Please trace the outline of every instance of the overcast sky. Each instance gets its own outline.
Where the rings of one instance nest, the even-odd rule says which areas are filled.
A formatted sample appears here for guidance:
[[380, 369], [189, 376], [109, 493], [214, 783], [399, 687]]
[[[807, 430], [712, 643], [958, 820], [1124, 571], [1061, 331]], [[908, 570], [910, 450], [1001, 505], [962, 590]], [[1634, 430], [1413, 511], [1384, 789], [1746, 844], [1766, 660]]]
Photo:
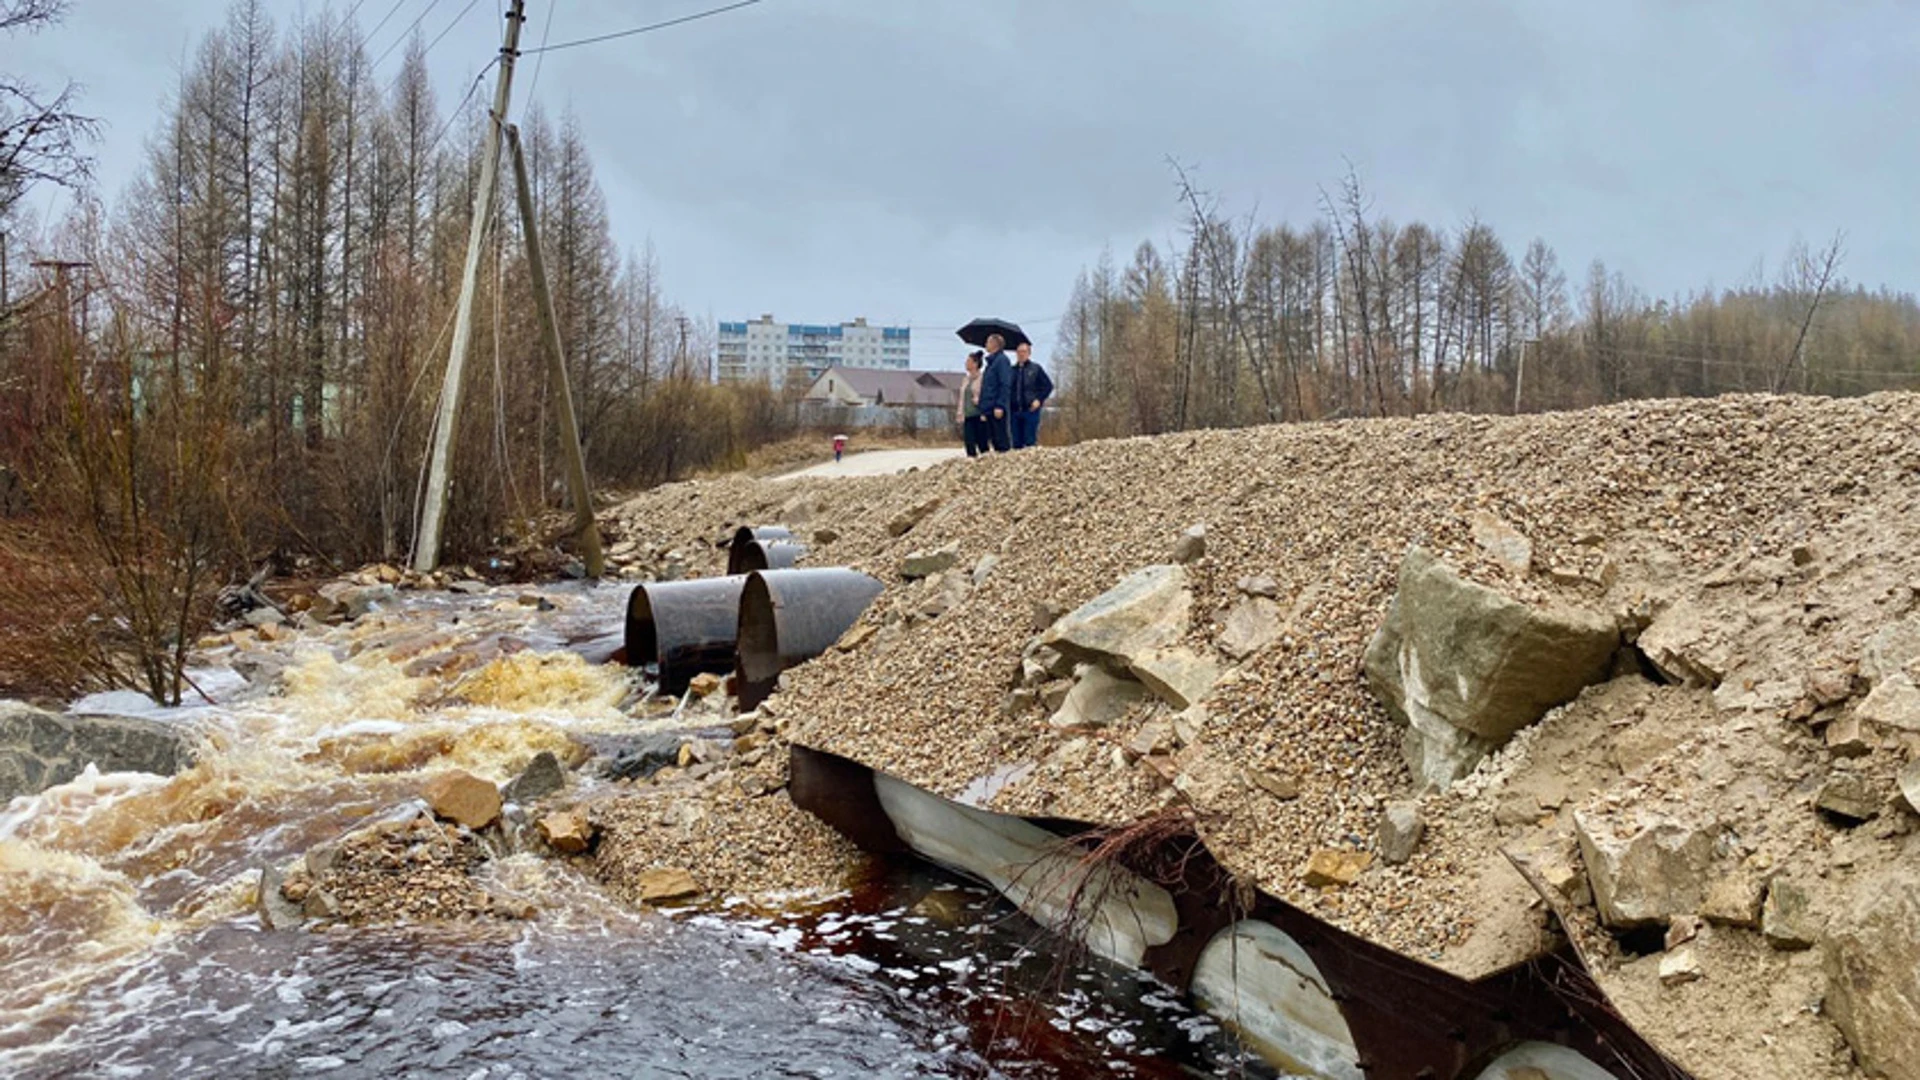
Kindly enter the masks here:
[[[1108, 247], [1123, 262], [1142, 239], [1176, 239], [1181, 215], [1166, 156], [1188, 162], [1229, 209], [1306, 223], [1351, 160], [1385, 216], [1452, 227], [1473, 213], [1494, 226], [1516, 257], [1535, 234], [1554, 244], [1571, 281], [1597, 256], [1655, 295], [1770, 275], [1788, 243], [1847, 231], [1846, 276], [1910, 292], [1920, 285], [1920, 13], [1910, 0], [1543, 0], [1416, 2], [1269, 0], [768, 0], [670, 30], [570, 50], [520, 61], [515, 111], [530, 89], [549, 110], [573, 109], [594, 152], [618, 244], [655, 243], [670, 296], [700, 317], [835, 322], [854, 317], [914, 325], [916, 366], [953, 365], [952, 327], [976, 314], [1027, 320], [1044, 356], [1076, 273]], [[85, 107], [108, 122], [98, 172], [110, 197], [128, 181], [186, 54], [227, 9], [224, 0], [74, 0], [66, 24], [33, 38], [7, 41], [4, 64], [49, 86], [69, 76], [86, 84]], [[402, 0], [369, 43], [374, 56], [418, 22], [428, 40], [452, 26], [429, 56], [443, 108], [455, 103], [498, 46], [500, 0], [434, 0]], [[570, 40], [716, 7], [721, 0], [530, 0], [526, 45]], [[361, 0], [356, 22], [367, 33], [395, 0]], [[304, 8], [270, 3], [283, 26]], [[380, 64], [390, 78], [402, 49]]]

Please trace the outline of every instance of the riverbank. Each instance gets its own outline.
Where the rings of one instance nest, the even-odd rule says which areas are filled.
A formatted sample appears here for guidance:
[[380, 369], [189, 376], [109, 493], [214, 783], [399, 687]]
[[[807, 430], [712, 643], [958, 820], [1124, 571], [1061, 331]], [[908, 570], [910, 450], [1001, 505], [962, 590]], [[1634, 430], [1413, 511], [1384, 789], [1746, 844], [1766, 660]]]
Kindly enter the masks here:
[[[1627, 405], [1581, 413], [1521, 418], [1445, 417], [1186, 434], [1076, 446], [946, 465], [901, 477], [779, 483], [730, 478], [653, 490], [606, 514], [607, 529], [642, 549], [679, 550], [691, 573], [720, 569], [715, 542], [738, 524], [785, 523], [813, 544], [809, 563], [849, 565], [883, 579], [887, 589], [837, 650], [787, 674], [776, 702], [794, 742], [839, 754], [950, 798], [999, 776], [991, 809], [1121, 826], [1170, 811], [1190, 815], [1214, 854], [1263, 890], [1348, 930], [1471, 979], [1534, 957], [1562, 931], [1512, 858], [1548, 884], [1614, 1002], [1669, 1055], [1700, 1076], [1856, 1076], [1845, 1042], [1887, 1070], [1876, 1008], [1807, 1008], [1858, 955], [1850, 898], [1887, 883], [1910, 852], [1912, 811], [1895, 792], [1912, 737], [1888, 711], [1912, 684], [1902, 644], [1920, 581], [1920, 397], [1881, 395], [1847, 401], [1750, 397]], [[1407, 730], [1386, 712], [1362, 665], [1415, 545], [1469, 581], [1525, 605], [1593, 611], [1622, 630], [1624, 665], [1442, 791], [1419, 794], [1403, 750]], [[1058, 618], [1150, 565], [1180, 566], [1192, 613], [1169, 645], [1207, 662], [1216, 677], [1189, 710], [1149, 694], [1096, 724], [1054, 724], [1070, 672], [1023, 666]], [[1665, 895], [1649, 916], [1600, 918], [1588, 878], [1623, 860], [1634, 886]], [[1814, 926], [1804, 942], [1763, 930], [1762, 904], [1799, 897]], [[1404, 863], [1385, 859], [1389, 809], [1419, 822]], [[1702, 1019], [1742, 995], [1780, 1006]], [[1855, 816], [1831, 809], [1849, 791]]]

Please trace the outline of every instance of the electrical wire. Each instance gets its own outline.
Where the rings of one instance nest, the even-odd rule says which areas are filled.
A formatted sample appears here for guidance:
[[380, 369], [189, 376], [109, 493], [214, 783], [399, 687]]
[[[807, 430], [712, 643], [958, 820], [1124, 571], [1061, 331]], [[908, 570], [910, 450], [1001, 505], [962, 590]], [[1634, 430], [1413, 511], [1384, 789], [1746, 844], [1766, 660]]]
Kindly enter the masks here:
[[669, 28], [756, 5], [763, 0], [739, 0], [736, 2], [672, 19], [619, 31], [544, 46], [522, 54], [531, 55], [583, 46]]
[[474, 78], [462, 99], [447, 116], [429, 144], [423, 156], [430, 159], [442, 139], [470, 101], [486, 76], [499, 61], [499, 57], [495, 56]]
[[527, 108], [533, 103], [543, 66], [545, 52], [552, 25], [554, 13], [557, 9], [558, 2], [548, 4], [546, 20], [544, 20], [540, 44], [531, 54], [536, 56], [535, 65], [522, 109], [523, 117]]
[[422, 53], [423, 57], [433, 49], [477, 4], [479, 0], [469, 0], [467, 5], [426, 47]]
[[370, 67], [377, 69], [380, 63], [402, 42], [408, 39], [418, 28], [423, 21], [439, 4], [441, 0], [430, 0], [428, 5], [413, 21], [408, 27], [375, 58]]

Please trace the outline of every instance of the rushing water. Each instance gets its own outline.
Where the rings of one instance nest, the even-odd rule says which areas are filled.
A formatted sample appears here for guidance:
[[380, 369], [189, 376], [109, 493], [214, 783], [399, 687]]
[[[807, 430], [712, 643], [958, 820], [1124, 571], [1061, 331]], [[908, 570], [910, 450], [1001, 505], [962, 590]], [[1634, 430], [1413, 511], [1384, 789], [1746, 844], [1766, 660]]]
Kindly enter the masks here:
[[[251, 909], [258, 871], [410, 802], [426, 770], [454, 765], [503, 781], [539, 749], [564, 749], [573, 734], [646, 730], [672, 724], [627, 672], [583, 660], [610, 649], [624, 590], [548, 589], [553, 611], [537, 611], [508, 594], [417, 596], [351, 626], [301, 635], [263, 651], [217, 651], [194, 679], [219, 704], [156, 712], [121, 694], [80, 703], [85, 710], [124, 709], [195, 725], [208, 740], [199, 764], [176, 778], [91, 775], [0, 811], [0, 1076], [808, 1076], [1271, 1075], [1202, 1015], [1144, 975], [1095, 962], [1058, 964], [1036, 928], [989, 891], [922, 867], [880, 866], [846, 892], [765, 911], [736, 902], [663, 914], [625, 909], [565, 865], [522, 854], [487, 865], [488, 888], [535, 904], [534, 922], [266, 932]], [[248, 684], [225, 665], [286, 667], [276, 692]]]

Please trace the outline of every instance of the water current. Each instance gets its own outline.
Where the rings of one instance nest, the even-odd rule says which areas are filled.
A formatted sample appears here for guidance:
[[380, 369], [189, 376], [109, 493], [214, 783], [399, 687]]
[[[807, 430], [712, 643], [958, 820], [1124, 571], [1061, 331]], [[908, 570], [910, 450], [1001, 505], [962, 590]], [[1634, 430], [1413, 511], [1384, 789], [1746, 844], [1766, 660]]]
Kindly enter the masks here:
[[406, 594], [352, 625], [212, 649], [193, 678], [210, 702], [161, 711], [126, 693], [78, 701], [73, 712], [126, 712], [191, 726], [203, 740], [198, 764], [175, 778], [91, 774], [0, 810], [0, 1077], [368, 1076], [963, 1077], [1274, 1075], [1181, 997], [1139, 973], [1094, 961], [1059, 962], [1041, 931], [988, 889], [923, 866], [879, 863], [841, 892], [762, 908], [734, 898], [663, 913], [626, 908], [567, 865], [523, 853], [487, 865], [489, 890], [533, 903], [532, 922], [268, 931], [253, 911], [259, 871], [412, 803], [426, 772], [453, 764], [503, 782], [540, 749], [562, 750], [578, 734], [650, 731], [682, 723], [626, 669], [594, 663], [616, 645], [625, 590], [566, 585], [533, 596]]

